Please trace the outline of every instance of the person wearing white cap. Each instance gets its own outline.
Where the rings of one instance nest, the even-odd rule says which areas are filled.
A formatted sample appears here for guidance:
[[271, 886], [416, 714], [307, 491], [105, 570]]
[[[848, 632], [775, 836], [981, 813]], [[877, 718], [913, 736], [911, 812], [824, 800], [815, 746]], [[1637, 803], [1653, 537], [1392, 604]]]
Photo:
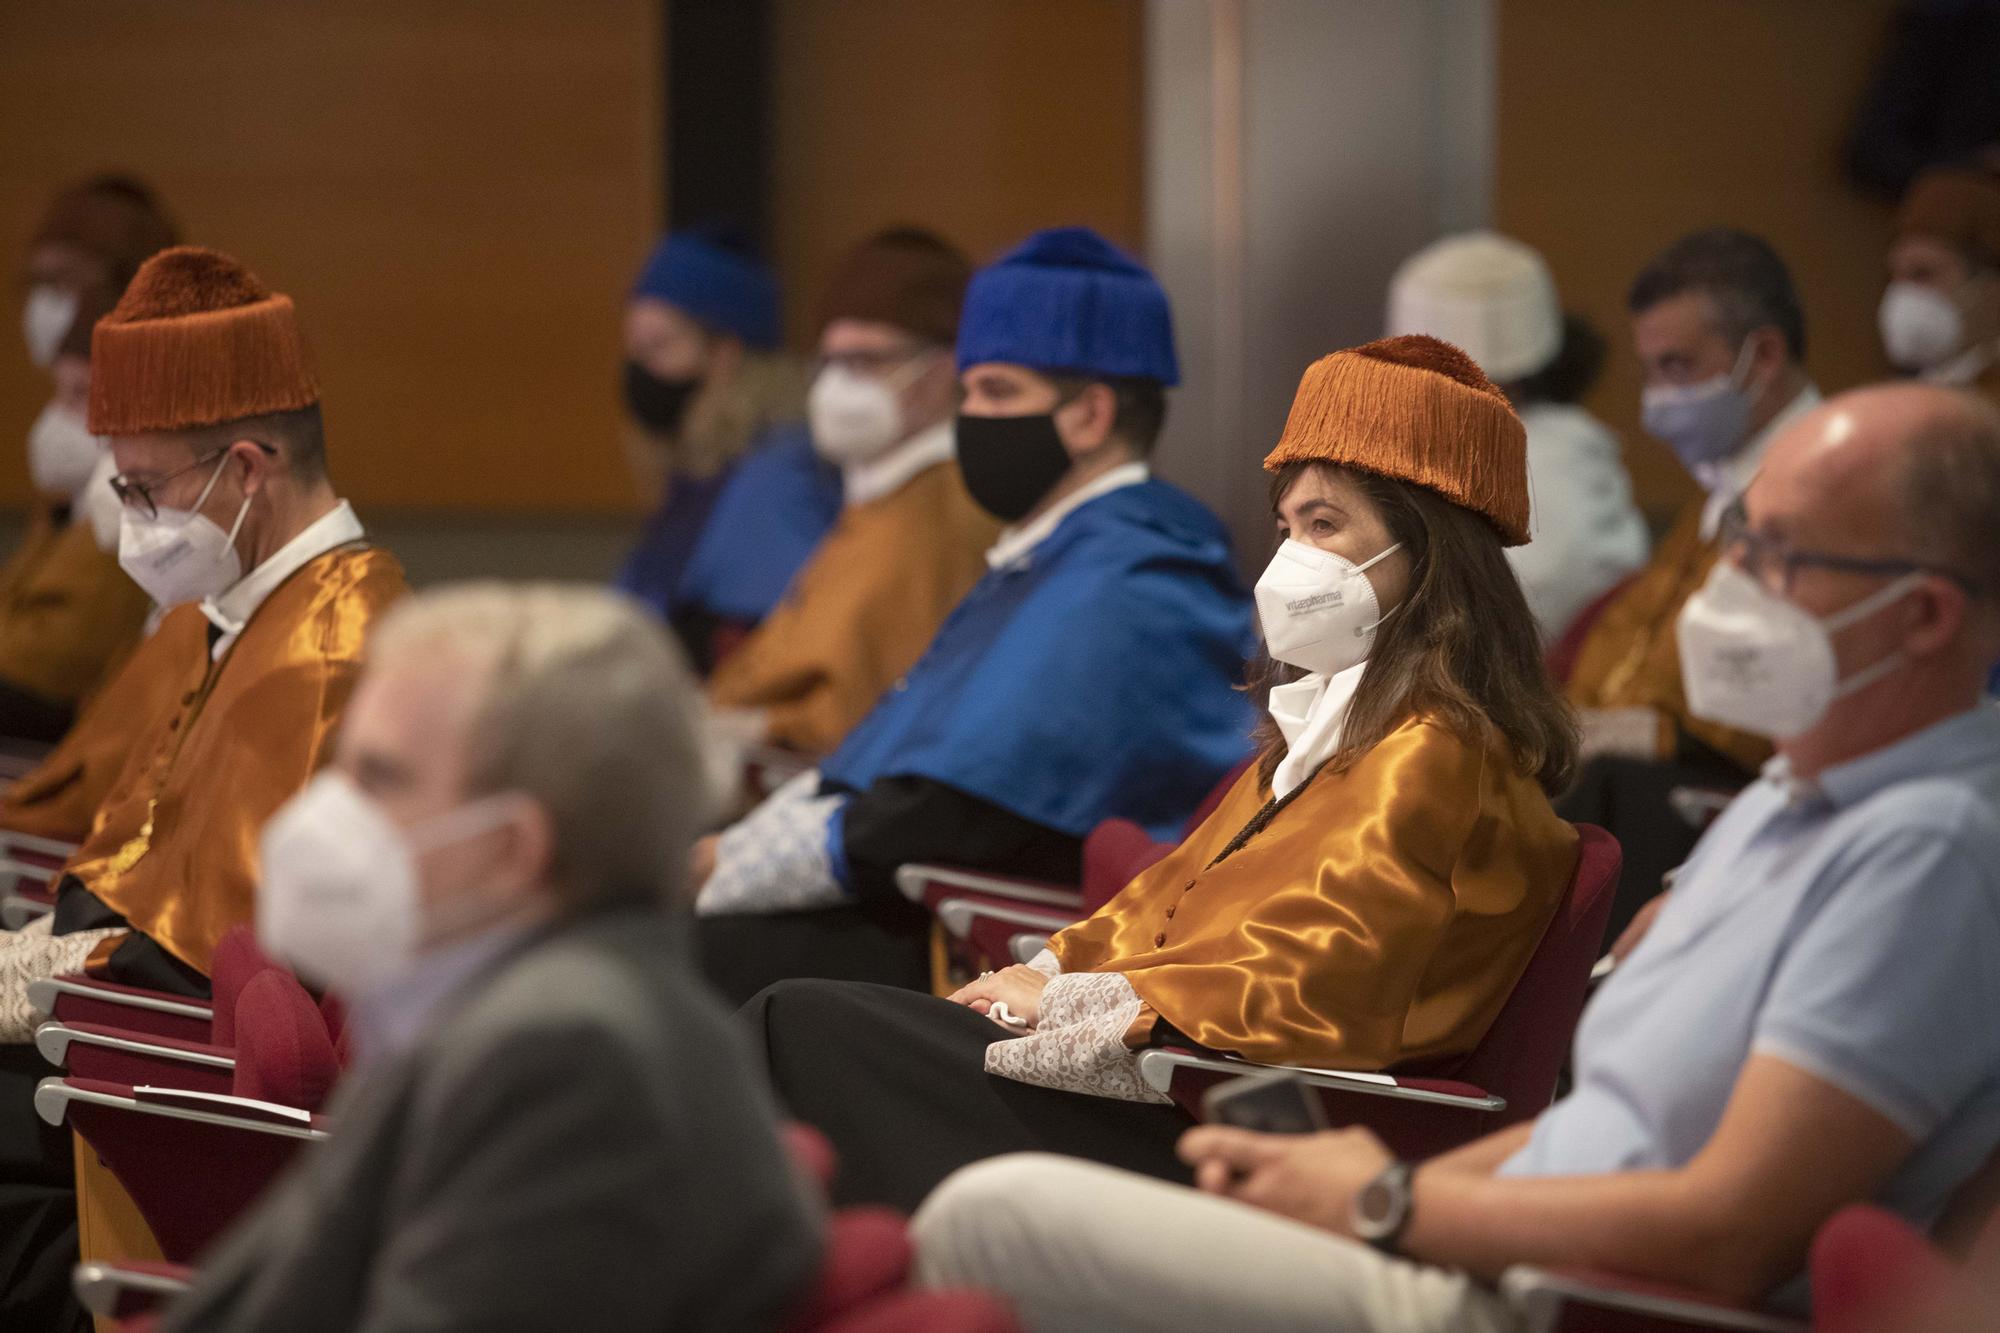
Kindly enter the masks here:
[[1593, 381], [1602, 359], [1602, 342], [1587, 326], [1563, 313], [1551, 273], [1540, 254], [1520, 241], [1482, 230], [1446, 237], [1406, 259], [1391, 282], [1387, 334], [1426, 334], [1460, 346], [1507, 393], [1527, 430], [1532, 541], [1506, 551], [1547, 640], [1560, 635], [1578, 613], [1647, 560], [1650, 535], [1633, 497], [1616, 434], [1577, 402]]

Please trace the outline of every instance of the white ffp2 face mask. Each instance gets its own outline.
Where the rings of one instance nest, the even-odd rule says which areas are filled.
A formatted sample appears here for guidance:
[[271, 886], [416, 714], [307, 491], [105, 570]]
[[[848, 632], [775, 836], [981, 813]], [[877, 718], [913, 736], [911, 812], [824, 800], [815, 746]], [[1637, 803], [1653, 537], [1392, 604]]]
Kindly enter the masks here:
[[1339, 555], [1289, 538], [1281, 544], [1255, 587], [1255, 601], [1268, 652], [1273, 659], [1319, 674], [1332, 675], [1367, 660], [1380, 620], [1377, 597], [1365, 571], [1401, 548], [1397, 542], [1359, 566]]
[[1869, 686], [1900, 668], [1906, 660], [1900, 651], [1842, 680], [1839, 676], [1832, 635], [1906, 596], [1926, 576], [1918, 571], [1904, 576], [1832, 616], [1821, 619], [1772, 592], [1731, 561], [1716, 564], [1705, 584], [1684, 604], [1676, 626], [1683, 681], [1691, 713], [1704, 720], [1779, 740], [1801, 735], [1818, 723], [1837, 699]]
[[90, 433], [84, 415], [51, 401], [40, 414], [29, 431], [28, 448], [31, 479], [37, 490], [47, 495], [59, 495], [73, 501], [82, 493], [104, 450], [101, 441]]
[[265, 825], [260, 841], [260, 874], [256, 902], [257, 937], [266, 951], [290, 964], [307, 981], [355, 997], [408, 972], [427, 943], [445, 931], [472, 923], [428, 921], [421, 888], [418, 855], [478, 836], [507, 822], [516, 796], [508, 792], [474, 801], [406, 829], [398, 825], [342, 774], [329, 770], [318, 775]]
[[860, 463], [876, 458], [907, 435], [899, 394], [928, 364], [928, 356], [919, 353], [884, 377], [866, 376], [839, 364], [829, 364], [817, 374], [809, 391], [807, 408], [811, 437], [819, 456], [837, 465]]
[[1886, 355], [1892, 363], [1907, 370], [1928, 370], [1943, 364], [1961, 349], [1964, 341], [1964, 317], [1956, 304], [1945, 294], [1923, 284], [1899, 280], [1886, 287], [1878, 311], [1878, 328]]
[[199, 512], [228, 464], [226, 453], [190, 511], [162, 508], [151, 517], [128, 505], [122, 512], [118, 550], [120, 566], [162, 609], [215, 597], [241, 579], [243, 568], [234, 543], [249, 508], [250, 497], [246, 495], [228, 532]]
[[31, 360], [36, 367], [46, 370], [53, 365], [62, 342], [70, 330], [79, 307], [76, 294], [45, 282], [30, 289], [24, 302], [22, 316], [23, 335]]

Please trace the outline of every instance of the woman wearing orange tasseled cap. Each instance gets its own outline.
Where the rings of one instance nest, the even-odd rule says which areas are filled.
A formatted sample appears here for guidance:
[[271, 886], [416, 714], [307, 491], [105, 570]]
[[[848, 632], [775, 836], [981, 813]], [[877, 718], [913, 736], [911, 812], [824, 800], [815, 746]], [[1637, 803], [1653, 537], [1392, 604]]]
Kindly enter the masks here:
[[948, 1000], [852, 983], [793, 981], [766, 989], [748, 1008], [781, 1096], [795, 1114], [832, 1136], [842, 1161], [841, 1198], [913, 1206], [949, 1171], [978, 1158], [1028, 1148], [1065, 1152], [1171, 1178], [1186, 1178], [1171, 1149], [1188, 1120], [1136, 1076], [1137, 1049], [1169, 1039], [1268, 1062], [1374, 1071], [1420, 1060], [1434, 1068], [1470, 1051], [1490, 1025], [1527, 963], [1575, 868], [1577, 836], [1549, 807], [1575, 760], [1575, 723], [1542, 668], [1536, 626], [1502, 549], [1528, 539], [1524, 431], [1502, 393], [1455, 347], [1415, 335], [1332, 354], [1307, 369], [1281, 441], [1267, 459], [1280, 545], [1256, 592], [1272, 683], [1261, 758], [1188, 840], [1089, 919], [1059, 933], [1034, 961], [979, 979]]

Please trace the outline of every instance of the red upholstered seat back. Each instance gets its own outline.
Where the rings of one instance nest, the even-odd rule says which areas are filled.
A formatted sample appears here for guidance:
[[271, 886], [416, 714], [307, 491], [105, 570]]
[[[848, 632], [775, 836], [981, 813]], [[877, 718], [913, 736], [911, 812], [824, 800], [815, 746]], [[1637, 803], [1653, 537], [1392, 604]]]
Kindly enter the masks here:
[[236, 1009], [239, 998], [247, 982], [258, 973], [279, 966], [259, 947], [253, 927], [240, 923], [227, 931], [217, 943], [213, 955], [210, 974], [213, 1016], [209, 1042], [220, 1047], [233, 1047], [236, 1043]]
[[250, 978], [238, 1000], [236, 1018], [236, 1064], [232, 1089], [233, 1094], [317, 1112], [322, 1109], [338, 1077], [340, 1066], [321, 1009], [298, 981], [288, 973], [274, 966]]
[[904, 1217], [893, 1209], [876, 1206], [857, 1206], [838, 1210], [829, 1220], [820, 1271], [786, 1325], [794, 1333], [823, 1328], [832, 1319], [905, 1284], [914, 1254]]
[[1603, 828], [1579, 824], [1579, 858], [1572, 882], [1527, 966], [1488, 1032], [1452, 1076], [1507, 1099], [1507, 1121], [1530, 1119], [1549, 1105], [1586, 997], [1590, 971], [1599, 956], [1623, 857], [1618, 840]]
[[[1125, 818], [1111, 818], [1100, 823], [1084, 840], [1081, 892], [1086, 915], [1097, 911], [1132, 880], [1170, 853], [1178, 843], [1155, 841], [1143, 827]], [[1215, 785], [1183, 826], [1182, 837], [1189, 835], [1214, 812], [1253, 759], [1238, 764]]]

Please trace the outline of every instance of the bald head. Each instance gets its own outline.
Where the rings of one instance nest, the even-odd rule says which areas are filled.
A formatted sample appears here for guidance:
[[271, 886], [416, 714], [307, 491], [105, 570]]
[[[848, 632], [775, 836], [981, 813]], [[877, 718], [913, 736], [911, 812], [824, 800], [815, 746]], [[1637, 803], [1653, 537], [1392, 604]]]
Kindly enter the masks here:
[[1969, 392], [1927, 384], [1899, 383], [1857, 389], [1832, 398], [1793, 424], [1774, 441], [1752, 490], [1753, 519], [1793, 545], [1840, 555], [1905, 558], [1954, 575], [1989, 597], [1994, 591], [1993, 533], [2000, 528], [2000, 410]]

